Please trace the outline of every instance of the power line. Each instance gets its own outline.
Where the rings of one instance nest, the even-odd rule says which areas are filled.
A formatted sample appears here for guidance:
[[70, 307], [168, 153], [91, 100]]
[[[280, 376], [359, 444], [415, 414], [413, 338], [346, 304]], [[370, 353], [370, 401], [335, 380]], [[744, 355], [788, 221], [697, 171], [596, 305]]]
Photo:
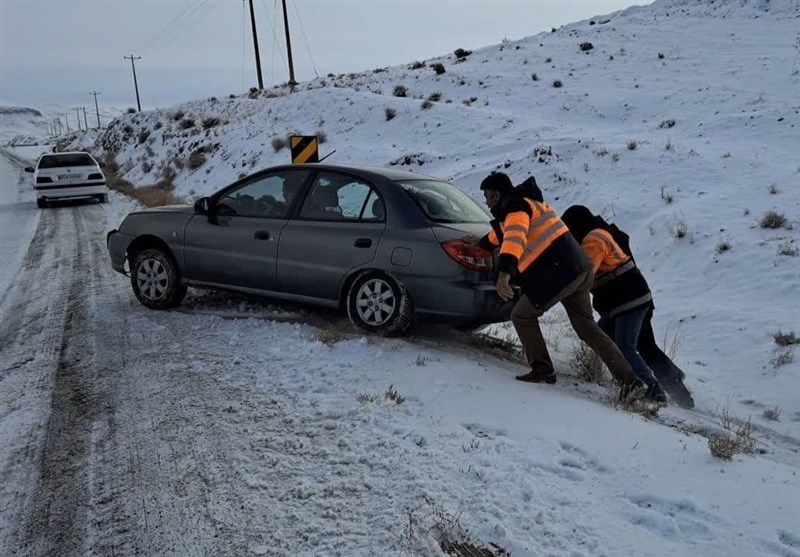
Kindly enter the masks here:
[[306, 35], [299, 12], [296, 1], [293, 1], [292, 3], [294, 7], [304, 40], [306, 45], [313, 71], [316, 77], [319, 77], [314, 61], [307, 35]]
[[142, 50], [149, 50], [160, 41], [169, 36], [181, 25], [187, 21], [201, 7], [210, 0], [194, 0], [194, 2], [186, 7], [168, 22], [158, 33], [154, 34]]

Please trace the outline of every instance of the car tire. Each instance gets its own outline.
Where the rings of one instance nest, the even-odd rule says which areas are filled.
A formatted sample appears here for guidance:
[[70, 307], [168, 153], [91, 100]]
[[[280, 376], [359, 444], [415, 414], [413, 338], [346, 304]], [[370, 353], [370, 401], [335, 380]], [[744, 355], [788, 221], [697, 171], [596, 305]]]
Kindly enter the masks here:
[[99, 203], [107, 203], [108, 201], [108, 196], [107, 194], [103, 194], [97, 197]]
[[39, 209], [43, 209], [48, 207], [48, 204], [46, 199], [41, 198], [37, 198], [37, 206]]
[[353, 324], [364, 330], [386, 336], [399, 336], [406, 332], [412, 323], [414, 315], [414, 311], [412, 301], [408, 292], [401, 282], [390, 276], [379, 271], [370, 271], [360, 274], [352, 283], [348, 291], [346, 304], [349, 318]]
[[145, 306], [151, 309], [167, 309], [178, 305], [186, 295], [188, 288], [181, 284], [181, 278], [177, 265], [171, 255], [160, 249], [146, 249], [135, 255], [131, 267], [131, 285], [138, 300]]

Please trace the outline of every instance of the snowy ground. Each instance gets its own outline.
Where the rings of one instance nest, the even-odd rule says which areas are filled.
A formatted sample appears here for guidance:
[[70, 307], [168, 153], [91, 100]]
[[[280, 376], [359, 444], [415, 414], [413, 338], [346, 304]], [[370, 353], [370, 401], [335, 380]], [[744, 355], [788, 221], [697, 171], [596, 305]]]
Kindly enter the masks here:
[[[778, 246], [797, 246], [800, 197], [797, 150], [800, 78], [791, 75], [800, 4], [794, 0], [776, 4], [778, 15], [763, 11], [764, 2], [723, 3], [671, 0], [543, 35], [474, 52], [464, 63], [443, 57], [447, 74], [401, 68], [303, 85], [299, 93], [276, 99], [223, 99], [121, 118], [103, 137], [91, 132], [75, 146], [114, 150], [134, 183], [154, 183], [161, 167], [207, 144], [207, 161], [199, 169], [178, 171], [178, 191], [204, 194], [253, 169], [288, 160], [287, 151], [273, 152], [270, 140], [288, 131], [327, 131], [323, 154], [336, 149], [334, 160], [386, 164], [409, 157], [415, 170], [450, 178], [473, 195], [480, 178], [499, 164], [517, 180], [534, 173], [557, 210], [579, 201], [603, 211], [633, 235], [635, 251], [655, 292], [657, 334], [681, 332], [678, 359], [699, 404], [694, 412], [669, 407], [654, 422], [610, 407], [603, 389], [579, 382], [567, 362], [573, 340], [559, 311], [547, 317], [547, 332], [562, 380], [555, 386], [522, 385], [512, 379], [522, 365], [493, 355], [466, 336], [436, 328], [421, 330], [403, 341], [360, 336], [338, 315], [196, 291], [174, 312], [149, 312], [136, 302], [126, 278], [109, 269], [104, 236], [134, 204], [116, 194], [108, 205], [86, 204], [26, 213], [36, 235], [5, 224], [5, 207], [21, 192], [18, 169], [3, 161], [1, 231], [17, 234], [8, 245], [21, 261], [18, 273], [5, 274], [0, 331], [0, 555], [440, 555], [436, 535], [500, 545], [517, 556], [800, 556], [800, 405], [800, 363], [770, 364], [779, 353], [769, 333], [800, 329], [794, 299], [800, 298], [800, 264]], [[736, 420], [752, 418], [758, 453], [725, 462], [710, 456], [706, 436], [724, 431], [719, 409], [727, 407]], [[197, 121], [216, 115], [224, 122], [206, 131], [182, 131], [170, 116], [180, 109]], [[443, 99], [424, 112], [419, 99], [391, 97], [391, 89], [404, 82], [412, 95], [442, 91]], [[794, 228], [760, 229], [756, 220], [773, 207], [784, 212]], [[764, 408], [783, 410], [777, 423], [762, 416]], [[588, 38], [596, 49], [585, 55], [576, 46]], [[682, 220], [689, 230], [683, 239], [673, 233]], [[722, 239], [733, 249], [716, 253]], [[386, 122], [387, 106], [398, 112]]]

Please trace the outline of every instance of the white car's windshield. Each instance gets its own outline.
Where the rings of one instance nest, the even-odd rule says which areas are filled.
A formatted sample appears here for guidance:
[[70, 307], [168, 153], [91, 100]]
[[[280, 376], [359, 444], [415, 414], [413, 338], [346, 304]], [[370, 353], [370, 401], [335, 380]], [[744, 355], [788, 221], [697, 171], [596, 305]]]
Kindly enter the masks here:
[[487, 214], [476, 202], [463, 192], [451, 184], [445, 182], [429, 180], [397, 182], [407, 192], [422, 210], [428, 218], [435, 222], [442, 223], [486, 223], [491, 219]]
[[41, 169], [68, 167], [89, 166], [97, 166], [94, 160], [90, 155], [83, 153], [78, 153], [74, 154], [68, 154], [48, 155], [42, 156], [37, 167]]

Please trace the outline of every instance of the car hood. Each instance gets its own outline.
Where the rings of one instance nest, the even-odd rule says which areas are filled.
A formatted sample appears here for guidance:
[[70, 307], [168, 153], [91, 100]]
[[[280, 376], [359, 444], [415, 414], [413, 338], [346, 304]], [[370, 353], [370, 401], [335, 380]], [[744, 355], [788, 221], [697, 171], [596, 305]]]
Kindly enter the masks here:
[[136, 211], [136, 213], [162, 213], [166, 212], [177, 213], [191, 214], [195, 212], [193, 205], [168, 205], [162, 206], [149, 208]]
[[491, 228], [488, 222], [486, 223], [465, 223], [443, 224], [436, 224], [432, 225], [432, 229], [435, 236], [439, 242], [444, 242], [461, 238], [466, 235], [470, 235], [482, 237], [488, 233]]

